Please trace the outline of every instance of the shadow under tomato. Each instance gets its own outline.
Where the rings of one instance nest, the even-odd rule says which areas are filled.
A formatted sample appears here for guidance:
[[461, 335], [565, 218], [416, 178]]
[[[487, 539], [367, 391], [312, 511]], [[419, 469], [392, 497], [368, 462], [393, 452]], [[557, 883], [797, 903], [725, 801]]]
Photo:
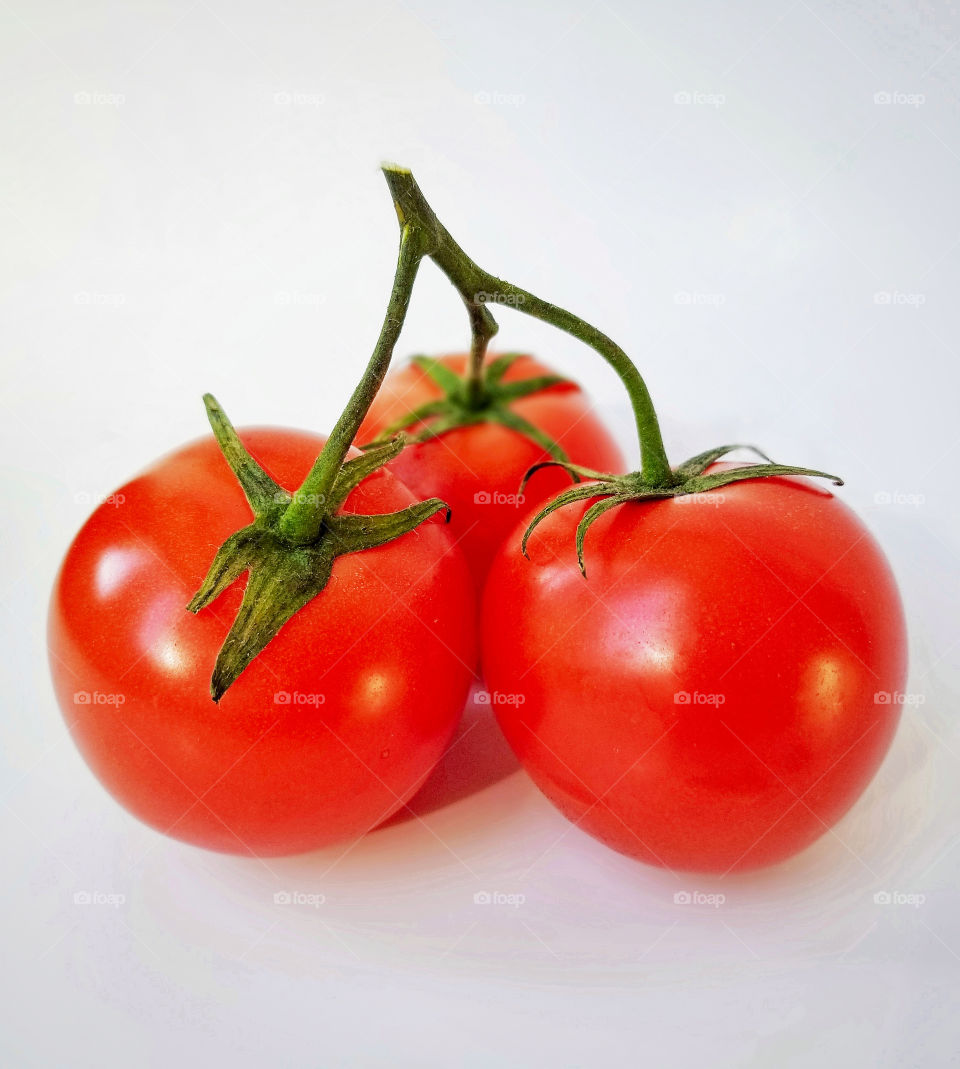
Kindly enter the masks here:
[[416, 795], [395, 814], [377, 828], [386, 828], [426, 815], [475, 794], [515, 773], [521, 767], [499, 729], [491, 705], [477, 702], [477, 695], [484, 693], [478, 685], [473, 687], [456, 733], [442, 758]]

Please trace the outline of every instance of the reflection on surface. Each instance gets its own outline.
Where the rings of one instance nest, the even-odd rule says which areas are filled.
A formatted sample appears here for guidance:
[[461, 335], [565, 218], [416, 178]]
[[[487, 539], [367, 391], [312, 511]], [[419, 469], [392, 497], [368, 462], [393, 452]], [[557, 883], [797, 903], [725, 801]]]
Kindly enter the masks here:
[[476, 703], [477, 688], [473, 688], [458, 729], [445, 754], [417, 794], [396, 814], [380, 827], [387, 827], [426, 815], [475, 794], [517, 772], [520, 765], [501, 733], [490, 705]]

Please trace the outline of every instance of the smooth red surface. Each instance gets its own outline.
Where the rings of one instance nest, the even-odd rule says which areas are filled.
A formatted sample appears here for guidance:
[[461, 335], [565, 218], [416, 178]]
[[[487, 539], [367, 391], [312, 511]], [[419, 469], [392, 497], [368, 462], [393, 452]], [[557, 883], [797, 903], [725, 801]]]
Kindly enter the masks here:
[[541, 524], [529, 542], [529, 562], [519, 552], [522, 524], [505, 543], [491, 569], [483, 607], [482, 650], [485, 676], [502, 730], [533, 780], [570, 820], [618, 851], [669, 868], [719, 872], [756, 867], [790, 857], [826, 832], [856, 801], [878, 768], [893, 738], [901, 707], [875, 697], [903, 690], [906, 671], [905, 623], [894, 579], [879, 547], [854, 513], [830, 492], [798, 478], [735, 484], [699, 498], [620, 506], [600, 518], [586, 536], [587, 580], [577, 571], [574, 530], [590, 502], [560, 509]]
[[[50, 658], [56, 692], [73, 737], [90, 767], [115, 798], [143, 821], [177, 838], [211, 849], [242, 854], [277, 855], [300, 852], [356, 837], [385, 819], [413, 795], [443, 753], [462, 712], [477, 660], [472, 583], [465, 563], [439, 518], [385, 546], [340, 558], [325, 590], [290, 620], [216, 705], [207, 691], [216, 655], [240, 603], [245, 576], [197, 617], [185, 611], [222, 541], [253, 518], [239, 486], [211, 437], [181, 448], [123, 487], [86, 522], [67, 554], [53, 592], [49, 621]], [[323, 438], [291, 430], [257, 429], [240, 432], [247, 447], [280, 484], [291, 490], [299, 485], [323, 444]], [[344, 511], [375, 513], [400, 509], [416, 499], [391, 473], [379, 472], [366, 479], [349, 497]], [[108, 702], [77, 703], [77, 692], [121, 697]], [[322, 695], [297, 702], [293, 695]]]
[[[452, 507], [451, 530], [462, 546], [480, 591], [493, 556], [522, 513], [570, 484], [570, 477], [557, 468], [539, 471], [526, 486], [523, 500], [517, 501], [518, 488], [529, 467], [551, 458], [527, 437], [497, 424], [485, 423], [452, 430], [432, 440], [406, 448], [388, 467], [421, 497], [439, 496]], [[604, 472], [622, 472], [624, 462], [618, 447], [593, 411], [585, 394], [574, 383], [559, 385], [511, 404], [511, 408], [561, 445], [572, 462]], [[356, 438], [360, 443], [377, 437], [388, 424], [428, 401], [441, 397], [441, 391], [423, 370], [410, 363], [388, 376]], [[526, 355], [513, 362], [503, 379], [504, 383], [556, 372]], [[443, 363], [461, 375], [467, 370], [465, 354], [441, 357]]]

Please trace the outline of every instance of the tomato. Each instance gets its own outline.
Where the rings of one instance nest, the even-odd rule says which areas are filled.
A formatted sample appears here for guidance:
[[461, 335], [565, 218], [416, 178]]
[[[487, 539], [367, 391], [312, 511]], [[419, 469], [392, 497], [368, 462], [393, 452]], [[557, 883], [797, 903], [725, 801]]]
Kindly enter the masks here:
[[[480, 590], [495, 552], [527, 506], [542, 502], [569, 483], [569, 476], [551, 467], [537, 471], [520, 496], [519, 488], [525, 474], [533, 466], [551, 458], [544, 448], [523, 434], [494, 422], [483, 422], [451, 429], [432, 439], [408, 446], [388, 467], [418, 495], [441, 497], [452, 509], [451, 530], [462, 547]], [[509, 408], [556, 442], [572, 462], [606, 471], [622, 471], [624, 462], [617, 445], [593, 411], [585, 394], [576, 384], [566, 381], [509, 403]], [[377, 438], [391, 423], [421, 405], [443, 396], [440, 387], [421, 367], [411, 363], [388, 375], [356, 438], [361, 443]], [[509, 368], [501, 381], [505, 384], [550, 374], [551, 370], [529, 356], [520, 356]], [[440, 362], [461, 376], [467, 368], [466, 355], [451, 355], [440, 358]]]
[[573, 533], [591, 501], [560, 507], [536, 527], [528, 543], [529, 561], [520, 554], [522, 523], [502, 547], [490, 571], [483, 608], [482, 655], [487, 683], [504, 735], [539, 788], [576, 825], [620, 852], [668, 868], [724, 873], [788, 859], [829, 830], [859, 797], [877, 770], [895, 734], [906, 670], [906, 639], [902, 608], [892, 573], [878, 545], [856, 515], [833, 494], [804, 479], [779, 477], [736, 483], [710, 493], [620, 505], [598, 517], [585, 538], [586, 579], [578, 569]]
[[[210, 672], [241, 600], [245, 579], [237, 580], [220, 599], [194, 616], [185, 610], [223, 540], [250, 521], [250, 507], [212, 436], [181, 448], [123, 487], [90, 517], [66, 555], [53, 592], [49, 621], [50, 658], [56, 692], [74, 740], [94, 773], [117, 800], [148, 825], [179, 839], [218, 851], [266, 856], [300, 852], [355, 838], [387, 818], [411, 797], [441, 756], [457, 724], [473, 677], [476, 649], [472, 583], [466, 566], [442, 523], [431, 522], [389, 544], [337, 558], [327, 587], [288, 622], [216, 704], [209, 697]], [[256, 429], [240, 433], [249, 451], [284, 487], [298, 487], [324, 443], [322, 438], [292, 430]], [[392, 474], [378, 470], [352, 491], [343, 512], [389, 513], [418, 500]]]

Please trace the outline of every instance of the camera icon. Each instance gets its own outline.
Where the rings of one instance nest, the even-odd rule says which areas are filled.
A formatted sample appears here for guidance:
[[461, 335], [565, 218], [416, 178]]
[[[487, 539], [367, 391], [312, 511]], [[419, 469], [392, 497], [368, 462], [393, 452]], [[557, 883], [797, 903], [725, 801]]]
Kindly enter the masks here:
[[280, 891], [274, 893], [273, 898], [274, 904], [279, 905], [290, 905], [292, 901], [292, 894], [288, 891]]
[[892, 703], [892, 696], [890, 692], [878, 691], [880, 692], [875, 692], [874, 699], [875, 704], [882, 705], [887, 705]]
[[491, 696], [490, 692], [483, 690], [478, 690], [475, 694], [475, 702], [479, 705], [487, 705], [491, 704]]
[[692, 897], [690, 891], [679, 891], [674, 894], [673, 899], [674, 904], [681, 905], [686, 905], [692, 903]]
[[878, 905], [889, 905], [892, 901], [891, 893], [886, 891], [881, 891], [874, 894], [873, 899], [874, 903]]
[[677, 691], [674, 696], [674, 704], [681, 705], [691, 704], [691, 696], [689, 692], [683, 691]]
[[91, 703], [91, 696], [90, 692], [84, 691], [80, 691], [74, 693], [74, 703], [78, 705], [86, 705]]
[[491, 496], [489, 492], [485, 491], [477, 491], [474, 496], [474, 504], [486, 505], [491, 503]]
[[73, 898], [74, 905], [90, 905], [92, 901], [92, 897], [89, 891], [79, 891], [74, 893]]
[[491, 894], [487, 891], [479, 891], [474, 894], [473, 899], [475, 905], [487, 905], [491, 904]]
[[279, 691], [274, 693], [274, 703], [280, 705], [291, 704], [291, 696], [289, 692]]

